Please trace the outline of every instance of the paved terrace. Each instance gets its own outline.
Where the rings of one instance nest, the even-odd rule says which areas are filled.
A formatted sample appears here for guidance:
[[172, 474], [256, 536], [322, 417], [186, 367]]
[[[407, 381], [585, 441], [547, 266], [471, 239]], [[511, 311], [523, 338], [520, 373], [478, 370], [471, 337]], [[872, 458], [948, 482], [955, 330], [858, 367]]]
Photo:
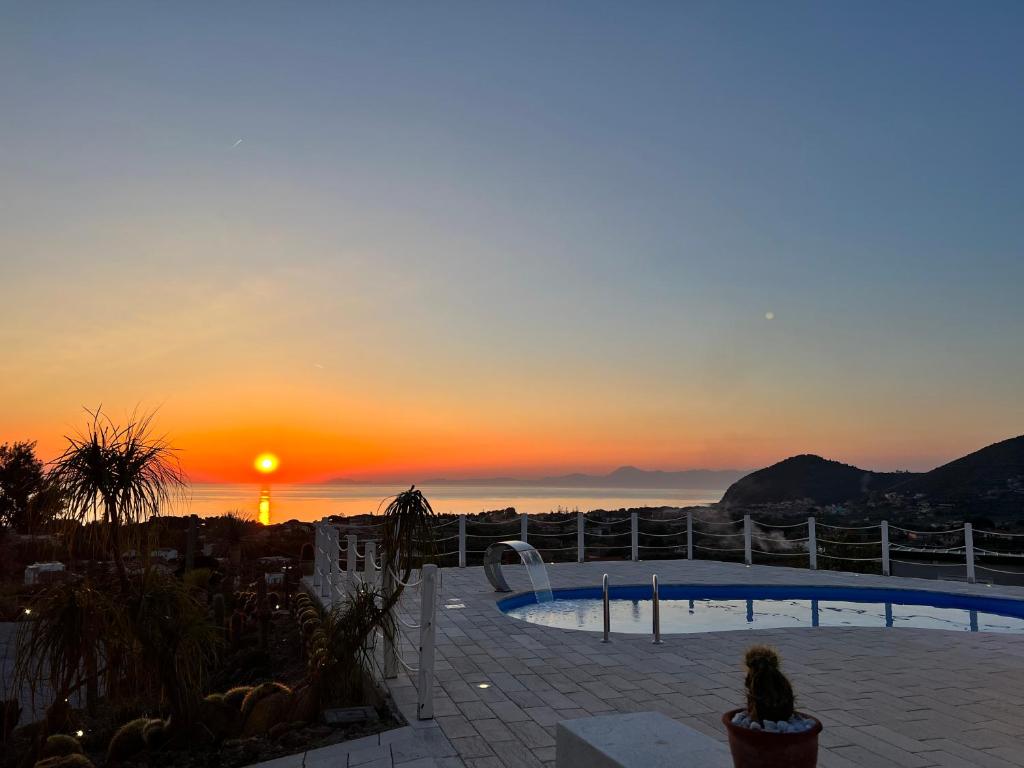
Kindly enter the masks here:
[[[654, 646], [647, 635], [613, 634], [611, 644], [602, 644], [598, 633], [540, 627], [501, 615], [481, 567], [442, 570], [442, 606], [438, 612], [434, 721], [414, 721], [415, 691], [404, 673], [390, 688], [412, 725], [389, 738], [400, 748], [385, 747], [351, 758], [334, 751], [333, 766], [400, 766], [404, 768], [515, 768], [553, 765], [557, 721], [615, 712], [658, 711], [725, 742], [720, 713], [743, 704], [741, 657], [748, 644], [766, 641], [779, 649], [798, 696], [798, 705], [823, 720], [819, 765], [826, 768], [883, 766], [1005, 768], [1024, 764], [1024, 636], [911, 629], [827, 628], [776, 629], [664, 636], [664, 645]], [[918, 588], [1024, 598], [1023, 588], [999, 587], [701, 561], [676, 560], [549, 565], [552, 587], [595, 586], [606, 571], [614, 584], [648, 584], [654, 572], [663, 583], [821, 584]], [[515, 591], [531, 588], [522, 566], [502, 569]], [[312, 767], [317, 755], [310, 751], [305, 764]], [[465, 608], [445, 608], [453, 601]]]

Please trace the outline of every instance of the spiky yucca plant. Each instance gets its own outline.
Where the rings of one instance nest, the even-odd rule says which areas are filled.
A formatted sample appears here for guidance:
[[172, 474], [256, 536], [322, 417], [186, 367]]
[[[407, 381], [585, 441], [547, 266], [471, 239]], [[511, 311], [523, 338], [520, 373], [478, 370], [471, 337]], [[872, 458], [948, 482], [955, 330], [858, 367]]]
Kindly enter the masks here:
[[129, 652], [131, 641], [130, 627], [123, 606], [111, 599], [108, 591], [94, 588], [86, 582], [68, 582], [53, 584], [32, 603], [27, 619], [19, 627], [14, 677], [18, 684], [27, 686], [33, 697], [45, 682], [58, 702], [64, 701], [83, 686], [87, 688], [87, 703], [92, 707], [98, 694], [98, 678], [109, 659], [122, 657]]
[[434, 528], [437, 518], [427, 498], [412, 485], [409, 490], [397, 494], [386, 507], [383, 514], [384, 524], [381, 546], [382, 565], [398, 582], [394, 595], [384, 595], [393, 604], [402, 592], [402, 582], [408, 582], [413, 569], [433, 559], [435, 555]]
[[378, 630], [385, 634], [394, 632], [383, 596], [375, 590], [364, 588], [356, 591], [343, 603], [325, 614], [321, 624], [324, 640], [324, 648], [313, 648], [311, 652], [312, 682], [329, 700], [347, 704], [362, 702], [364, 697], [364, 683], [374, 663], [374, 651]]

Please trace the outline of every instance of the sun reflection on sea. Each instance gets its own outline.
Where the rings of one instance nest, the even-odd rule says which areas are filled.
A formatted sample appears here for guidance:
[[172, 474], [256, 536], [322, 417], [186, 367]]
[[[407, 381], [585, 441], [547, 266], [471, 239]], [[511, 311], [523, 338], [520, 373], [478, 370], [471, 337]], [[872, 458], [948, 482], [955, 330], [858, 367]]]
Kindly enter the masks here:
[[262, 486], [260, 493], [258, 508], [258, 520], [263, 525], [269, 525], [271, 522], [271, 513], [270, 490], [269, 486]]

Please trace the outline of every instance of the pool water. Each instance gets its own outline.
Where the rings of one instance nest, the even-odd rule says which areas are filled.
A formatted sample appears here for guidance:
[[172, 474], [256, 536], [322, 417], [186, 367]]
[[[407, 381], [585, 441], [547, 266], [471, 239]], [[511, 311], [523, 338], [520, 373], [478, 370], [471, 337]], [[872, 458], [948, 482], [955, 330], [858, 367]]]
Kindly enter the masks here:
[[[661, 629], [663, 634], [800, 627], [905, 627], [965, 631], [1024, 633], [1024, 602], [1010, 599], [915, 590], [810, 586], [803, 587], [727, 585], [701, 586], [663, 584], [659, 590]], [[500, 601], [501, 610], [512, 617], [541, 625], [567, 629], [601, 631], [604, 623], [600, 588], [556, 590], [552, 601], [537, 602], [532, 592]], [[651, 587], [627, 586], [610, 588], [611, 631], [641, 634], [652, 633]]]

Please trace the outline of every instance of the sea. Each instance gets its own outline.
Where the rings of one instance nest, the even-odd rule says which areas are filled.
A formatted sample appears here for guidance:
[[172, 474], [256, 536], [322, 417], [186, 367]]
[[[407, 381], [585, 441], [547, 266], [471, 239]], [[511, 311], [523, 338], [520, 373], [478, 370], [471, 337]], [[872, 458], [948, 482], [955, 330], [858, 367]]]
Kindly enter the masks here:
[[[195, 484], [190, 487], [186, 500], [176, 503], [172, 513], [212, 516], [235, 512], [267, 524], [291, 520], [314, 521], [328, 515], [349, 516], [382, 512], [390, 497], [407, 488], [398, 485], [362, 484]], [[535, 514], [553, 512], [589, 511], [595, 509], [617, 510], [634, 507], [694, 506], [717, 502], [723, 495], [723, 490], [703, 490], [632, 488], [585, 488], [515, 485], [447, 484], [429, 485], [420, 487], [437, 513], [471, 514], [513, 507], [520, 513]]]

